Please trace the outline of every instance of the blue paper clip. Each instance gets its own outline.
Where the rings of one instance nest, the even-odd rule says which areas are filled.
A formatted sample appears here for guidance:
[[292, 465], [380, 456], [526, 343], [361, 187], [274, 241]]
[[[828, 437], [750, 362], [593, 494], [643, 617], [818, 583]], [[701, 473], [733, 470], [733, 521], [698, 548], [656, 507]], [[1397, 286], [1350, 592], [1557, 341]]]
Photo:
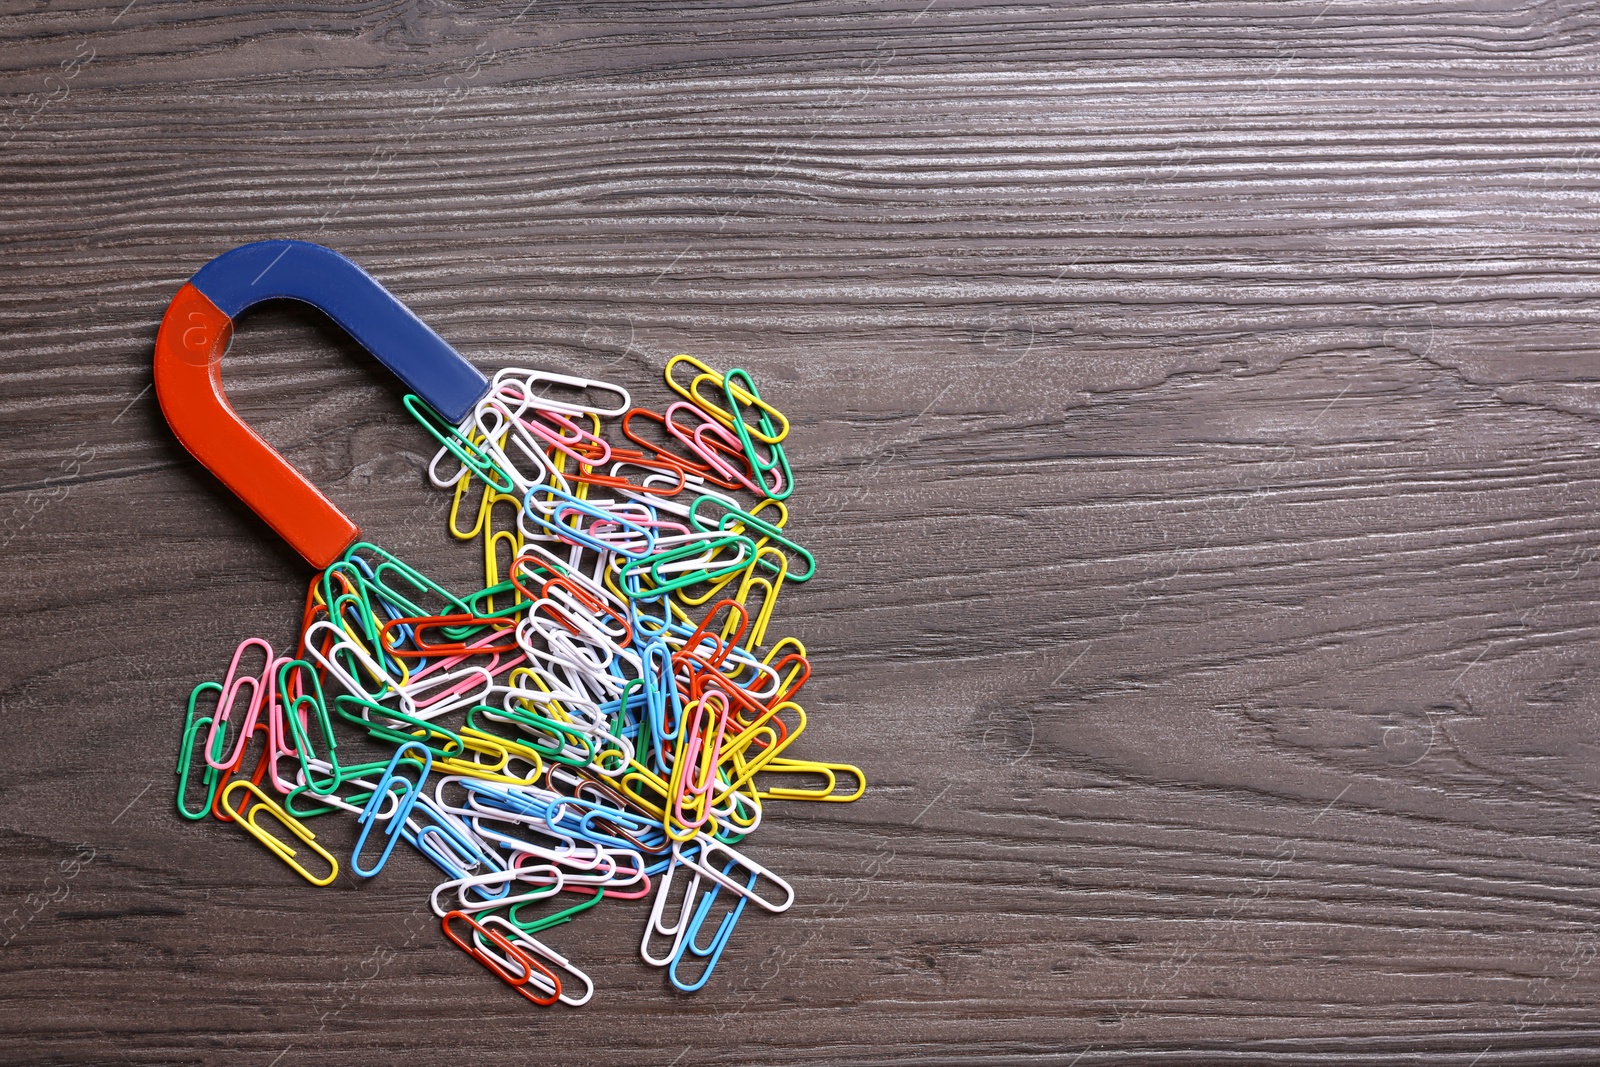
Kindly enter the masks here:
[[[592, 505], [568, 493], [547, 485], [537, 485], [530, 489], [524, 499], [523, 514], [543, 531], [568, 542], [599, 552], [611, 552], [635, 560], [649, 556], [653, 550], [655, 539], [653, 529], [629, 521], [614, 513]], [[577, 513], [590, 519], [611, 525], [630, 537], [636, 536], [643, 540], [643, 549], [630, 548], [616, 542], [601, 540], [575, 527], [545, 518], [535, 501], [535, 497], [548, 497], [552, 503], [551, 510], [556, 518], [562, 513]]]
[[[432, 755], [426, 747], [416, 742], [408, 742], [398, 748], [358, 819], [362, 829], [352, 854], [351, 866], [356, 875], [369, 878], [377, 874], [386, 863], [396, 844], [402, 837], [401, 833], [431, 769]], [[385, 799], [395, 782], [404, 788], [404, 792], [397, 792], [397, 805], [395, 810], [385, 821], [386, 844], [376, 865], [369, 869], [362, 869], [359, 858]], [[421, 757], [421, 773], [414, 783], [396, 774], [400, 763], [411, 749]]]
[[[401, 835], [453, 880], [468, 878], [479, 865], [489, 869], [507, 869], [496, 853], [479, 847], [462, 832], [448, 815], [436, 811], [426, 795], [419, 793], [413, 812], [419, 809], [427, 814], [414, 830], [409, 822], [402, 826]], [[507, 896], [511, 888], [509, 883], [498, 886], [493, 893], [485, 886], [474, 886], [470, 889], [486, 900]]]
[[[604, 848], [631, 851], [642, 847], [647, 851], [657, 851], [671, 844], [664, 833], [659, 819], [653, 820], [626, 810], [574, 797], [564, 797], [550, 806], [555, 812], [548, 820], [551, 828], [557, 832]], [[591, 824], [595, 818], [606, 819], [619, 828], [639, 831], [639, 840], [631, 840], [607, 833]]]
[[[685, 931], [669, 970], [669, 977], [673, 985], [682, 992], [691, 993], [703, 987], [710, 977], [744, 909], [748, 897], [741, 895], [731, 911], [723, 917], [709, 945], [703, 947], [697, 944], [697, 936], [723, 887], [718, 883], [704, 895]], [[707, 960], [704, 971], [697, 981], [687, 984], [680, 978], [678, 971], [686, 952]], [[752, 872], [745, 888], [753, 890], [759, 874]], [[737, 865], [737, 861], [731, 861], [722, 869], [725, 877]]]
[[[651, 751], [658, 766], [666, 763], [666, 747], [664, 743], [677, 740], [681, 733], [684, 716], [679, 689], [675, 681], [670, 647], [658, 637], [646, 644], [642, 658], [642, 676], [646, 697], [647, 723], [650, 733]], [[669, 700], [672, 713], [672, 725], [669, 731], [666, 721]]]

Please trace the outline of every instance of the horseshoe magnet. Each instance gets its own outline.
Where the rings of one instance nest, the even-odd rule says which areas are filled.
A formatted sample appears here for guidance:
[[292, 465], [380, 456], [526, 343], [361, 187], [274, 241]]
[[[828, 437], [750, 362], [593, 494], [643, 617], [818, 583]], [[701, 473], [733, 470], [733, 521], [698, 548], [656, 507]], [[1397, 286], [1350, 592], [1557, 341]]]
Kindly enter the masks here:
[[239, 313], [266, 300], [289, 299], [310, 304], [328, 315], [451, 424], [461, 423], [490, 386], [486, 378], [358, 265], [331, 249], [304, 241], [278, 240], [242, 245], [211, 260], [179, 289], [162, 319], [155, 346], [154, 379], [161, 410], [182, 445], [319, 570], [333, 562], [359, 535], [359, 527], [240, 418], [226, 399], [220, 367]]

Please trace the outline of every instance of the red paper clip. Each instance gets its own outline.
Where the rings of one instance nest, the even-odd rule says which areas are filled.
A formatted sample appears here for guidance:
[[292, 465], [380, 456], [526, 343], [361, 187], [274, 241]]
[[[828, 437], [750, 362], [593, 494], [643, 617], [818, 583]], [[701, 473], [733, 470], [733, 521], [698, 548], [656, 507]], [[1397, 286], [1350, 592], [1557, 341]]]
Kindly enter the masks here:
[[[543, 1006], [553, 1005], [560, 996], [562, 986], [558, 977], [496, 931], [486, 928], [464, 912], [456, 910], [444, 914], [441, 927], [448, 938], [531, 1002]], [[487, 938], [506, 952], [506, 959], [502, 960], [473, 943], [458, 936], [450, 927], [451, 918], [458, 918], [466, 922], [475, 932]], [[554, 991], [543, 997], [537, 996], [527, 988], [535, 970], [547, 978]], [[521, 968], [520, 976], [507, 969], [507, 964]]]

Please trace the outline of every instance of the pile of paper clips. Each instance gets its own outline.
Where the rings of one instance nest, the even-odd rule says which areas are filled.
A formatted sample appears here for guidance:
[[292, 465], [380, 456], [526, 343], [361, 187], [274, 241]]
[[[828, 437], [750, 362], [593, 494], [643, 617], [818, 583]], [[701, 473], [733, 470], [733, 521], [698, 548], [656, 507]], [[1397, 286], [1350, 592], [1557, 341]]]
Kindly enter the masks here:
[[[791, 885], [735, 847], [761, 825], [767, 800], [852, 801], [866, 790], [858, 768], [789, 754], [807, 719], [796, 699], [810, 672], [804, 647], [794, 637], [765, 641], [781, 587], [813, 577], [815, 559], [784, 533], [792, 478], [782, 444], [790, 427], [741, 369], [723, 375], [684, 355], [667, 364], [667, 383], [684, 398], [658, 413], [636, 407], [619, 386], [521, 369], [503, 369], [467, 421], [452, 427], [413, 395], [404, 403], [441, 445], [428, 470], [434, 485], [454, 491], [450, 532], [483, 545], [485, 587], [458, 597], [376, 545], [357, 543], [311, 581], [295, 655], [281, 657], [261, 638], [242, 642], [221, 682], [203, 682], [191, 693], [177, 771], [179, 813], [236, 822], [315, 886], [333, 884], [341, 867], [305, 822], [340, 810], [357, 816], [350, 870], [361, 879], [376, 876], [402, 838], [445, 872], [430, 901], [449, 938], [534, 1004], [585, 1004], [594, 984], [577, 966], [534, 936], [607, 899], [652, 899], [640, 953], [686, 993], [705, 985], [747, 903], [780, 913], [794, 902]], [[388, 759], [355, 761], [362, 736], [394, 749]], [[686, 387], [673, 379], [682, 364], [695, 371]], [[252, 774], [245, 771], [258, 734], [262, 745]], [[628, 444], [607, 440], [608, 422]]]

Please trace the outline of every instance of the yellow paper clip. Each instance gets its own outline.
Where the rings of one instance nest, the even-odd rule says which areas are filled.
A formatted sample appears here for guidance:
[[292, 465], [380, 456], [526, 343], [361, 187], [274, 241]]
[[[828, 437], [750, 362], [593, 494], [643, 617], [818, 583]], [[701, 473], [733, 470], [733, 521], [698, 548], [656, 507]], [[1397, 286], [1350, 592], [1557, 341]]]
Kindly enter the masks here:
[[[230, 782], [222, 791], [221, 806], [242, 828], [263, 843], [267, 848], [308, 881], [317, 886], [327, 886], [335, 880], [339, 872], [337, 859], [315, 842], [315, 835], [298, 820], [285, 811], [253, 782], [241, 778]], [[261, 810], [266, 810], [285, 828], [330, 864], [330, 872], [321, 879], [314, 876], [295, 860], [296, 851], [257, 824], [256, 820]], [[246, 814], [231, 806], [228, 799], [233, 790], [242, 788], [255, 795], [256, 801]]]
[[[735, 429], [735, 415], [699, 394], [702, 381], [721, 389], [727, 390], [725, 376], [694, 357], [682, 353], [670, 358], [666, 366], [665, 379], [670, 388], [730, 430]], [[778, 427], [777, 433], [770, 435], [746, 422], [745, 426], [751, 437], [768, 445], [780, 444], [787, 436], [791, 426], [784, 415], [765, 401], [734, 384], [732, 392], [740, 404], [753, 406], [766, 413]], [[687, 388], [681, 385], [672, 377], [673, 368], [680, 363], [686, 363], [699, 372]]]

